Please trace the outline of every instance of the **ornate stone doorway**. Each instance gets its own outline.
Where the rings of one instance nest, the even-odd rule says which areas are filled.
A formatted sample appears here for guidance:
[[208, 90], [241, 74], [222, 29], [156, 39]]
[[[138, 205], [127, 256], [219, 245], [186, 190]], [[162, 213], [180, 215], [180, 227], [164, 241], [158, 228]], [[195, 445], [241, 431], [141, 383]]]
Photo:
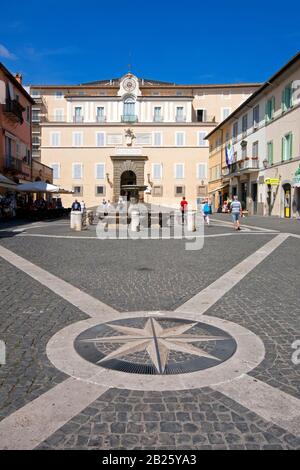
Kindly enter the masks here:
[[[131, 197], [128, 194], [128, 190], [130, 193], [130, 186], [138, 186], [142, 187], [145, 183], [144, 168], [146, 159], [148, 158], [144, 156], [134, 157], [131, 159], [125, 159], [124, 156], [112, 156], [113, 166], [113, 180], [114, 198], [114, 202], [118, 202], [120, 196]], [[143, 201], [143, 192], [139, 192], [139, 199]], [[122, 185], [124, 187], [122, 190]]]

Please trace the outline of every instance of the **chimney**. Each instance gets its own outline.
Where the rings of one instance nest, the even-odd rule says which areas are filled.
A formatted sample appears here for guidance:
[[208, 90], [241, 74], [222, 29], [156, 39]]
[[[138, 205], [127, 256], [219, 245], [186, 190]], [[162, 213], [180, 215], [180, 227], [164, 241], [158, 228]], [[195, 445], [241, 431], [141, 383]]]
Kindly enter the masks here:
[[16, 73], [15, 77], [18, 82], [22, 85], [22, 74], [18, 73]]

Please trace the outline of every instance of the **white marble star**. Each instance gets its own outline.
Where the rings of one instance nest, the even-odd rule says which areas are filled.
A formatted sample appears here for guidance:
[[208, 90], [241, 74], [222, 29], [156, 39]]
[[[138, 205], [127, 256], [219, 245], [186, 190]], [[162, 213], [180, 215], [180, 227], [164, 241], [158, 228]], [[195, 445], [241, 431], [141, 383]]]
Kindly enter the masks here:
[[220, 361], [218, 358], [209, 354], [202, 349], [191, 344], [197, 342], [220, 341], [228, 339], [220, 336], [192, 335], [184, 334], [198, 323], [185, 323], [169, 328], [163, 329], [156, 319], [150, 318], [147, 321], [143, 329], [111, 324], [107, 325], [121, 335], [92, 338], [93, 339], [83, 340], [84, 342], [105, 343], [123, 343], [114, 351], [110, 353], [98, 362], [100, 364], [105, 361], [116, 358], [121, 358], [129, 354], [146, 350], [150, 358], [158, 373], [164, 373], [168, 359], [170, 351], [176, 351], [200, 357], [204, 357]]

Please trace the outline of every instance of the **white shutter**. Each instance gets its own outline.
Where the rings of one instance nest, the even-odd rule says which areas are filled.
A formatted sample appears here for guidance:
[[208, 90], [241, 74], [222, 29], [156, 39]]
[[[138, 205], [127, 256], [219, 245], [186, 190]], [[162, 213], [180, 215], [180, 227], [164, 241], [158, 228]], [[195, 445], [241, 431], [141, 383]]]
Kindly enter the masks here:
[[78, 132], [74, 132], [73, 135], [73, 146], [77, 147], [82, 146], [82, 134]]
[[15, 99], [15, 95], [14, 88], [12, 84], [12, 83], [9, 82], [8, 85], [9, 89], [10, 99], [13, 100]]
[[97, 147], [103, 147], [105, 144], [105, 133], [103, 132], [97, 132], [96, 135], [96, 143]]
[[184, 133], [182, 132], [177, 132], [176, 135], [176, 145], [179, 146], [184, 146]]
[[153, 164], [153, 179], [157, 180], [161, 180], [162, 176], [162, 165], [160, 164]]
[[52, 133], [51, 136], [51, 146], [60, 146], [60, 133], [55, 132], [57, 133]]
[[162, 144], [162, 136], [161, 132], [155, 132], [154, 135], [154, 144], [152, 145], [157, 146], [161, 146]]
[[60, 177], [60, 164], [52, 164], [51, 166], [53, 170], [53, 179], [59, 179]]
[[103, 180], [105, 175], [105, 165], [103, 163], [99, 163], [97, 164], [96, 165], [96, 179]]
[[207, 175], [207, 167], [205, 163], [199, 163], [197, 166], [197, 178], [200, 179], [206, 179]]
[[77, 164], [73, 164], [73, 179], [81, 179], [82, 177], [82, 164], [80, 163], [75, 163]]
[[209, 144], [207, 144], [207, 140], [205, 140], [206, 132], [199, 132], [198, 135], [198, 145], [201, 147], [205, 147]]
[[183, 179], [184, 177], [184, 164], [176, 164], [175, 167], [175, 178], [178, 179]]

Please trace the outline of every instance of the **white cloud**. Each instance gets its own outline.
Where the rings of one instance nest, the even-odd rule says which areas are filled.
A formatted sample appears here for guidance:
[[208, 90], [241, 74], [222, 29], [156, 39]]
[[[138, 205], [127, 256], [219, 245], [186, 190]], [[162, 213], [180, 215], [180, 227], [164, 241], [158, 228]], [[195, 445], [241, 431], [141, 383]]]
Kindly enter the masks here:
[[6, 59], [10, 59], [12, 60], [16, 59], [16, 58], [15, 54], [11, 53], [4, 45], [0, 44], [0, 57], [2, 57]]

